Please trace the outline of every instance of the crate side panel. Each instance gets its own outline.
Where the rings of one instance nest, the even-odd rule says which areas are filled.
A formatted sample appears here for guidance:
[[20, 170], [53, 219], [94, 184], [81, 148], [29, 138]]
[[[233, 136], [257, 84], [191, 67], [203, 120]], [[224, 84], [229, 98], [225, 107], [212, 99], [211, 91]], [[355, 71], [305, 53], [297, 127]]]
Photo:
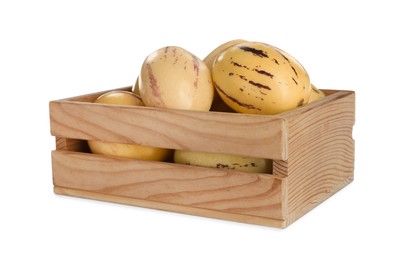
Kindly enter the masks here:
[[101, 156], [97, 155], [63, 151], [52, 151], [53, 178], [55, 186], [88, 191], [104, 194], [134, 198], [199, 208], [203, 208], [247, 215], [280, 219], [285, 218], [282, 205], [283, 193], [282, 187], [283, 179], [267, 174], [259, 174], [236, 172], [158, 162], [151, 162]]
[[167, 203], [134, 198], [114, 195], [104, 194], [88, 191], [59, 187], [55, 186], [53, 191], [57, 194], [76, 197], [116, 203], [155, 209], [199, 216], [214, 218], [222, 220], [234, 221], [243, 223], [282, 228], [286, 228], [286, 221], [281, 219], [277, 219], [264, 217], [260, 217], [249, 215], [228, 212], [199, 208], [192, 207], [181, 205], [175, 205]]
[[289, 128], [289, 159], [283, 164], [284, 174], [288, 174], [288, 222], [291, 223], [349, 183], [353, 180], [354, 162], [354, 141], [352, 138], [352, 131], [355, 119], [355, 96], [353, 92], [342, 91], [334, 93], [328, 102], [321, 103], [312, 109], [307, 109], [290, 117], [288, 122]]
[[243, 155], [262, 158], [287, 159], [287, 124], [285, 119], [281, 117], [247, 115], [227, 113], [192, 111], [109, 105], [82, 102], [62, 101], [52, 101], [50, 105], [51, 131], [52, 135], [74, 139], [97, 140], [120, 143], [133, 143], [143, 145], [166, 148], [233, 154]]

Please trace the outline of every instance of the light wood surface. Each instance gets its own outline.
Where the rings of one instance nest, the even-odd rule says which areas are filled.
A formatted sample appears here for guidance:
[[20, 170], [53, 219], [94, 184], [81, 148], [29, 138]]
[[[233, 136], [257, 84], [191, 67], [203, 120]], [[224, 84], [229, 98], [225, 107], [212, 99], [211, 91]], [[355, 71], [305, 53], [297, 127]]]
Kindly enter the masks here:
[[56, 150], [76, 151], [81, 152], [90, 152], [90, 150], [88, 146], [87, 141], [83, 140], [66, 138], [62, 137], [56, 137]]
[[326, 92], [329, 96], [303, 109], [300, 109], [284, 114], [288, 121], [289, 139], [288, 137], [289, 156], [287, 161], [274, 161], [274, 171], [279, 175], [288, 176], [288, 199], [287, 203], [288, 213], [288, 224], [293, 222], [348, 184], [353, 180], [354, 168], [354, 141], [352, 137], [352, 131], [355, 119], [355, 93], [348, 91], [340, 91], [332, 93]]
[[270, 117], [229, 113], [191, 111], [167, 109], [158, 109], [147, 107], [136, 107], [111, 105], [69, 101], [52, 101], [50, 105], [50, 113], [51, 135], [73, 139], [94, 140], [99, 140], [118, 143], [131, 143], [164, 148], [188, 150], [243, 155], [260, 158], [287, 159], [287, 129], [286, 121], [280, 117]]
[[192, 207], [209, 209], [249, 215], [280, 219], [284, 218], [281, 204], [284, 194], [282, 178], [273, 176], [269, 174], [248, 174], [240, 172], [189, 166], [170, 163], [152, 162], [129, 159], [108, 157], [90, 154], [65, 151], [53, 151], [52, 156], [53, 178], [54, 186], [90, 191], [103, 194], [107, 194], [168, 203], [178, 205], [186, 205]]
[[[52, 151], [52, 165], [55, 193], [59, 194], [100, 200], [249, 223], [279, 227], [286, 227], [314, 208], [353, 180], [354, 162], [354, 141], [351, 133], [355, 119], [355, 93], [351, 91], [323, 90], [327, 97], [297, 109], [274, 116], [243, 115], [234, 113], [201, 112], [106, 105], [89, 103], [103, 92], [50, 102], [51, 133], [56, 137], [56, 151]], [[85, 139], [95, 139], [116, 142], [141, 144], [176, 149], [229, 153], [274, 159], [273, 174], [257, 174], [191, 166], [162, 162], [150, 162], [89, 154]]]
[[68, 188], [56, 187], [55, 185], [54, 190], [55, 194], [63, 195], [96, 200], [123, 204], [128, 205], [167, 211], [192, 215], [212, 218], [224, 220], [229, 220], [243, 223], [282, 228], [286, 228], [286, 221], [278, 219], [266, 218], [242, 214], [199, 208], [180, 205], [174, 205], [167, 203], [162, 203], [160, 202], [134, 198], [104, 194], [89, 191], [77, 190]]

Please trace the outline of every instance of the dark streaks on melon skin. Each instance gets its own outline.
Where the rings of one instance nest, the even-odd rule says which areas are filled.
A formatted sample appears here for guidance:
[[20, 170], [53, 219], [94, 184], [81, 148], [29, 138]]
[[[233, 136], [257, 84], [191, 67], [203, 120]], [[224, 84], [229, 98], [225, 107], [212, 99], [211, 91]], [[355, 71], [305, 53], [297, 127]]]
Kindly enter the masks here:
[[199, 76], [199, 66], [200, 66], [198, 58], [196, 56], [192, 55], [193, 63], [193, 67], [195, 72], [196, 70], [196, 75]]
[[311, 90], [318, 94], [320, 94], [320, 91], [316, 88], [314, 86], [310, 88], [312, 89]]
[[196, 73], [196, 77], [194, 83], [194, 87], [197, 88], [198, 86], [199, 75], [199, 71], [200, 67], [199, 69], [200, 64], [199, 63], [199, 59], [194, 55], [192, 55], [193, 62], [193, 66], [194, 70]]
[[164, 105], [164, 101], [162, 100], [157, 82], [157, 81], [153, 73], [153, 71], [150, 65], [151, 64], [146, 64], [146, 66], [148, 74], [149, 84], [152, 91], [153, 96], [157, 97], [156, 98], [160, 103], [160, 105]]
[[266, 71], [262, 70], [255, 69], [253, 70], [260, 74], [268, 76], [272, 79], [274, 76], [274, 75]]
[[272, 60], [278, 65], [280, 65], [277, 59], [273, 58]]
[[248, 70], [252, 70], [250, 68], [245, 65], [242, 65], [236, 62], [232, 61], [231, 60], [231, 64], [234, 66], [240, 67], [244, 68]]
[[292, 69], [297, 77], [298, 78], [299, 78], [298, 74], [295, 68], [291, 65], [290, 65]]
[[250, 104], [243, 103], [239, 101], [233, 97], [232, 97], [226, 93], [215, 83], [214, 84], [216, 89], [219, 91], [228, 98], [228, 99], [242, 107], [249, 109], [252, 109], [260, 111], [262, 110], [259, 108], [257, 108]]
[[252, 163], [242, 164], [244, 165], [237, 163], [227, 164], [217, 163], [216, 166], [216, 168], [220, 169], [224, 169], [235, 170], [238, 168], [236, 167], [240, 168], [253, 167], [257, 167], [256, 163]]
[[268, 86], [264, 85], [260, 83], [255, 82], [250, 80], [249, 82], [248, 80], [248, 83], [255, 86], [259, 88], [268, 89], [266, 90], [270, 90], [272, 89]]
[[239, 46], [238, 48], [246, 52], [251, 52], [252, 54], [257, 56], [261, 58], [269, 58], [269, 57], [265, 51], [261, 50], [246, 46]]
[[[289, 64], [291, 63], [289, 59], [282, 53], [282, 51], [276, 48], [274, 48], [276, 52], [282, 56]], [[285, 62], [284, 63], [285, 65]]]
[[282, 57], [290, 63], [290, 60], [283, 54], [281, 54]]
[[230, 166], [226, 164], [224, 164], [218, 163], [217, 165], [216, 163], [216, 168], [221, 169], [233, 169], [235, 168], [230, 168]]
[[240, 65], [240, 64], [233, 61], [231, 61], [231, 65], [232, 63], [233, 65], [238, 67], [242, 67], [242, 65]]
[[231, 76], [236, 75], [242, 80], [247, 81], [249, 80], [244, 76], [239, 74], [236, 74], [232, 72], [227, 75]]
[[237, 74], [240, 78], [241, 79], [245, 81], [247, 81], [247, 78], [245, 76]]
[[304, 99], [302, 99], [298, 102], [297, 107], [300, 107], [304, 105]]
[[157, 82], [156, 78], [155, 78], [151, 67], [150, 64], [146, 64], [148, 73], [149, 83], [152, 90], [153, 95], [155, 96], [159, 96], [159, 92], [157, 84]]
[[279, 54], [289, 63], [290, 63], [290, 61], [282, 52], [278, 51]]
[[167, 58], [167, 54], [169, 47], [170, 46], [168, 46], [164, 48], [164, 59], [166, 62]]
[[298, 84], [298, 83], [294, 78], [293, 76], [292, 79], [297, 86]]

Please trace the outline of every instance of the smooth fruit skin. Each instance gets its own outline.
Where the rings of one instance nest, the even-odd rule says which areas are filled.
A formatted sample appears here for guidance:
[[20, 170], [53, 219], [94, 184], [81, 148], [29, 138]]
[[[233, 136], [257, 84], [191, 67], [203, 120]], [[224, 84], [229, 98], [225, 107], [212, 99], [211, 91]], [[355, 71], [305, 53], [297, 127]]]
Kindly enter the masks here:
[[139, 85], [139, 77], [137, 77], [135, 84], [132, 85], [132, 87], [131, 91], [135, 94], [140, 96]]
[[311, 90], [308, 103], [310, 103], [320, 99], [324, 98], [325, 96], [324, 92], [323, 92], [317, 88], [312, 84], [311, 85]]
[[[214, 62], [218, 56], [228, 48], [238, 44], [247, 42], [246, 40], [238, 39], [234, 39], [236, 40], [231, 40], [224, 43], [220, 45], [208, 54], [203, 60], [211, 72], [213, 71], [213, 66]], [[210, 110], [212, 111], [225, 112], [234, 112], [220, 97], [216, 90], [215, 92], [212, 105]]]
[[220, 96], [228, 106], [237, 112], [251, 114], [276, 114], [290, 110], [303, 105], [307, 104], [311, 89], [309, 76], [301, 64], [291, 56], [285, 52], [273, 46], [264, 43], [254, 42], [248, 42], [235, 45], [222, 52], [215, 60], [212, 73], [214, 84]]
[[[167, 149], [131, 144], [125, 144], [105, 142], [104, 141], [88, 140], [87, 142], [92, 153], [110, 156], [115, 156], [120, 157], [137, 159], [144, 160], [163, 161], [167, 159], [171, 153], [171, 150]], [[144, 106], [144, 105], [140, 97], [130, 92], [126, 91], [112, 91], [102, 95], [95, 100], [95, 103], [110, 104], [122, 105], [137, 106]]]
[[206, 56], [203, 60], [209, 69], [210, 70], [212, 71], [214, 62], [219, 55], [228, 48], [238, 44], [248, 42], [245, 40], [240, 39], [236, 39], [234, 40], [228, 41], [222, 44], [216, 48]]
[[143, 160], [158, 161], [163, 161], [167, 159], [170, 153], [170, 151], [166, 149], [138, 145], [113, 143], [100, 141], [92, 141], [88, 140], [89, 147], [92, 153], [97, 154], [127, 158]]
[[272, 160], [240, 156], [235, 155], [221, 154], [202, 152], [179, 150], [174, 151], [174, 161], [175, 163], [214, 168], [224, 169], [231, 170], [236, 170], [248, 172], [261, 173], [272, 173]]
[[139, 79], [139, 91], [143, 101], [146, 106], [166, 108], [193, 110], [209, 111], [213, 100], [214, 92], [210, 71], [204, 62], [191, 53], [182, 48], [174, 46], [170, 46], [160, 49], [154, 52], [147, 57], [143, 63]]
[[144, 105], [140, 97], [140, 96], [137, 95], [127, 91], [122, 91], [116, 90], [118, 91], [112, 91], [105, 93], [97, 98], [93, 103], [112, 104], [122, 105], [137, 106], [144, 106]]

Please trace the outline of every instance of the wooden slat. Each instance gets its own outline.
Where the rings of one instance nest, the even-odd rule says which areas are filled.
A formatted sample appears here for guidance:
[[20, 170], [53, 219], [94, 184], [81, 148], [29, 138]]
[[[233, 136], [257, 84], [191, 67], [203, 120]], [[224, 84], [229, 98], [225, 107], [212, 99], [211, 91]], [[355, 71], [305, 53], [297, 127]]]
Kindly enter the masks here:
[[353, 180], [354, 164], [354, 141], [352, 137], [352, 131], [355, 120], [355, 93], [350, 91], [338, 91], [315, 104], [311, 107], [294, 111], [284, 115], [288, 118], [289, 134], [289, 157], [287, 161], [274, 161], [274, 172], [278, 173], [283, 171], [282, 175], [287, 176], [288, 184], [288, 223], [291, 223], [345, 186]]
[[283, 178], [273, 176], [269, 174], [259, 174], [229, 171], [168, 163], [143, 161], [110, 157], [66, 151], [52, 151], [52, 163], [54, 186], [59, 187], [87, 191], [97, 193], [145, 200], [154, 202], [167, 203], [173, 206], [171, 210], [176, 211], [177, 205], [188, 206], [190, 211], [194, 208], [215, 210], [219, 211], [268, 218], [281, 219], [285, 217], [282, 201], [285, 194], [285, 189]]
[[179, 205], [174, 205], [159, 202], [120, 196], [111, 195], [81, 190], [59, 187], [54, 187], [55, 194], [71, 196], [76, 197], [96, 200], [117, 203], [128, 205], [155, 209], [174, 212], [206, 217], [224, 220], [229, 220], [243, 223], [282, 228], [286, 228], [286, 221], [284, 220], [270, 218], [258, 217], [249, 215], [226, 212], [201, 208], [197, 208]]
[[150, 146], [166, 148], [243, 155], [254, 157], [287, 160], [287, 127], [286, 120], [281, 117], [271, 116], [247, 115], [232, 113], [208, 112], [167, 109], [160, 109], [145, 107], [134, 107], [67, 101], [52, 101], [50, 105], [50, 122], [52, 135], [67, 138], [89, 140], [100, 140], [119, 143], [133, 143]]

